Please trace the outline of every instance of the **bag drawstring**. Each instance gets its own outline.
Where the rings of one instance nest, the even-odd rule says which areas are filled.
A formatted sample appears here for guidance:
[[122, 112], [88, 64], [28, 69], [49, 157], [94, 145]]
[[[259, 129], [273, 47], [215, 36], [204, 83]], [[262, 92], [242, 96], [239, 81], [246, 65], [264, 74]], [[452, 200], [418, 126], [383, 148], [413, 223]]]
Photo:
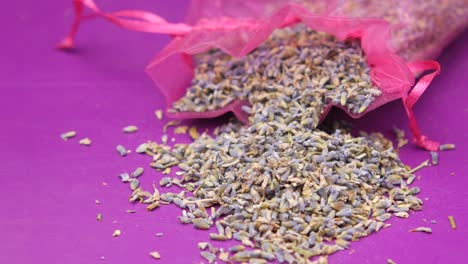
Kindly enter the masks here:
[[[82, 20], [99, 16], [125, 29], [151, 33], [158, 33], [174, 35], [184, 35], [188, 33], [192, 30], [192, 26], [182, 23], [170, 23], [159, 16], [149, 12], [134, 10], [129, 10], [107, 13], [102, 12], [96, 5], [93, 0], [73, 0], [73, 4], [75, 12], [75, 18], [70, 31], [66, 37], [56, 46], [60, 49], [70, 49], [74, 47], [74, 39]], [[84, 7], [90, 9], [93, 13], [89, 15], [83, 15]]]
[[409, 119], [409, 124], [410, 130], [413, 136], [413, 140], [416, 145], [427, 150], [434, 151], [438, 150], [440, 144], [437, 142], [429, 139], [423, 135], [416, 120], [413, 110], [414, 105], [419, 99], [424, 92], [432, 81], [440, 72], [440, 66], [438, 62], [434, 61], [424, 61], [420, 62], [412, 62], [407, 65], [411, 71], [415, 74], [420, 73], [424, 71], [431, 70], [435, 71], [422, 77], [415, 85], [408, 95], [402, 98], [405, 109]]

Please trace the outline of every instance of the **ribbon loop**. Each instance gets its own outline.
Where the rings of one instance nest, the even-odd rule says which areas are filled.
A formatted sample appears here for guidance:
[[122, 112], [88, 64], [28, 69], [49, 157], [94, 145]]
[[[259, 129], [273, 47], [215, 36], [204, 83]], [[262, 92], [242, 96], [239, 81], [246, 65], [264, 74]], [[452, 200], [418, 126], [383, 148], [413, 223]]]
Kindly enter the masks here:
[[[94, 2], [93, 0], [74, 0], [73, 4], [75, 12], [75, 18], [70, 31], [66, 37], [59, 43], [58, 48], [63, 49], [71, 49], [74, 45], [74, 39], [82, 20], [85, 19], [97, 16], [101, 17], [125, 29], [136, 31], [152, 33], [158, 33], [174, 35], [184, 35], [188, 33], [192, 30], [192, 26], [182, 23], [170, 23], [159, 16], [152, 13], [138, 10], [126, 10], [110, 13], [106, 13], [101, 11]], [[83, 15], [84, 7], [86, 7], [93, 12], [91, 15], [85, 16]]]
[[431, 140], [422, 134], [413, 111], [413, 108], [415, 104], [436, 76], [440, 74], [440, 66], [438, 62], [434, 61], [422, 61], [420, 62], [412, 62], [407, 65], [409, 68], [415, 75], [424, 71], [430, 70], [434, 70], [433, 72], [426, 75], [421, 78], [415, 85], [411, 91], [407, 95], [402, 98], [405, 109], [409, 119], [409, 124], [410, 130], [413, 136], [413, 140], [416, 145], [427, 150], [434, 151], [438, 150], [440, 144], [438, 142]]

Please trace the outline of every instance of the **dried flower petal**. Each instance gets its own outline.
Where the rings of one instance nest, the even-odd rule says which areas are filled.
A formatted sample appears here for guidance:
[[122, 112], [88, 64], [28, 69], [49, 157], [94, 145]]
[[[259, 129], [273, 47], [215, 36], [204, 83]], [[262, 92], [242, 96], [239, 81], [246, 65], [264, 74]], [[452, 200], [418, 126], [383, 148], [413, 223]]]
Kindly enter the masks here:
[[63, 133], [59, 136], [65, 141], [66, 141], [71, 138], [75, 137], [77, 135], [76, 131], [70, 131], [68, 132]]
[[197, 128], [198, 127], [193, 126], [189, 128], [189, 134], [192, 139], [195, 140], [199, 138], [199, 134]]
[[216, 255], [210, 252], [206, 251], [203, 251], [200, 253], [202, 257], [206, 259], [208, 262], [209, 263], [213, 263], [216, 259]]
[[163, 126], [163, 132], [166, 133], [168, 128], [172, 126], [175, 126], [180, 124], [180, 121], [178, 120], [172, 120], [168, 122]]
[[147, 143], [143, 143], [141, 144], [137, 147], [135, 151], [138, 153], [145, 153], [148, 147], [148, 144]]
[[87, 137], [82, 139], [79, 141], [80, 146], [81, 145], [90, 146], [91, 144], [91, 140]]
[[121, 231], [118, 229], [117, 229], [113, 232], [112, 236], [115, 237], [117, 237], [121, 235]]
[[121, 145], [117, 145], [116, 149], [119, 154], [123, 157], [127, 155], [127, 150]]
[[138, 131], [138, 127], [133, 125], [131, 125], [124, 127], [123, 130], [124, 133], [133, 133]]
[[453, 216], [448, 216], [449, 221], [452, 228], [452, 229], [456, 229], [457, 228], [456, 225], [455, 221]]
[[139, 181], [136, 179], [130, 179], [130, 186], [131, 190], [136, 190], [139, 186]]
[[207, 242], [199, 242], [198, 244], [198, 248], [201, 250], [205, 250], [207, 248], [212, 246]]
[[163, 118], [163, 111], [161, 110], [155, 110], [155, 116], [156, 116], [158, 120], [162, 120]]
[[410, 230], [410, 232], [422, 232], [431, 234], [432, 233], [432, 229], [427, 227], [420, 227]]
[[135, 171], [131, 173], [131, 176], [135, 178], [136, 178], [142, 175], [144, 171], [145, 170], [141, 167], [137, 167], [139, 168], [135, 169]]
[[431, 160], [433, 165], [437, 165], [439, 161], [439, 156], [437, 152], [432, 152], [431, 150], [430, 154], [431, 156]]
[[161, 257], [159, 252], [157, 251], [153, 251], [149, 253], [150, 256], [155, 259], [160, 259]]
[[446, 150], [454, 150], [456, 148], [455, 144], [443, 144], [439, 146], [439, 150], [443, 151]]
[[229, 253], [227, 252], [220, 252], [219, 257], [218, 255], [219, 260], [226, 262], [230, 261], [229, 260]]
[[188, 129], [188, 126], [179, 126], [175, 128], [174, 131], [175, 134], [186, 134]]

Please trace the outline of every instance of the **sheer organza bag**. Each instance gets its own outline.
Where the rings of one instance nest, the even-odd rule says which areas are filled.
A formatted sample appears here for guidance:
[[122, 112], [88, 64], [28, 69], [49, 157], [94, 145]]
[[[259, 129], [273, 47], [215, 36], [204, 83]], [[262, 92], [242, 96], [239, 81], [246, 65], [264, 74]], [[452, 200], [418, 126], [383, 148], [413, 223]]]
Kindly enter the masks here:
[[[410, 121], [410, 127], [415, 143], [420, 147], [431, 150], [438, 149], [439, 143], [428, 139], [421, 133], [412, 110], [414, 105], [433, 79], [441, 71], [437, 61], [406, 61], [394, 48], [391, 35], [392, 27], [387, 21], [379, 18], [365, 18], [348, 15], [343, 11], [345, 6], [327, 1], [313, 1], [313, 7], [306, 1], [281, 1], [277, 0], [243, 1], [192, 1], [185, 23], [171, 23], [156, 15], [148, 12], [131, 10], [106, 13], [100, 10], [92, 0], [74, 0], [76, 19], [68, 36], [59, 44], [59, 48], [68, 49], [73, 47], [73, 40], [82, 19], [99, 16], [125, 29], [153, 33], [167, 34], [173, 37], [172, 41], [152, 59], [145, 70], [166, 97], [167, 108], [170, 110], [175, 102], [185, 95], [194, 78], [194, 70], [197, 66], [196, 56], [218, 49], [234, 59], [241, 59], [268, 41], [275, 30], [296, 27], [299, 23], [312, 32], [323, 32], [332, 36], [338, 41], [357, 41], [365, 56], [369, 69], [369, 77], [373, 84], [380, 92], [364, 108], [354, 111], [335, 100], [328, 101], [319, 118], [324, 118], [332, 106], [340, 107], [353, 117], [358, 118], [386, 103], [398, 99], [402, 100]], [[181, 119], [192, 118], [212, 118], [232, 111], [238, 119], [248, 123], [248, 115], [241, 107], [249, 103], [244, 100], [236, 99], [220, 108], [206, 111], [167, 111], [170, 116]], [[431, 71], [416, 82], [416, 75], [425, 71]], [[84, 15], [85, 6], [91, 11], [91, 15]]]

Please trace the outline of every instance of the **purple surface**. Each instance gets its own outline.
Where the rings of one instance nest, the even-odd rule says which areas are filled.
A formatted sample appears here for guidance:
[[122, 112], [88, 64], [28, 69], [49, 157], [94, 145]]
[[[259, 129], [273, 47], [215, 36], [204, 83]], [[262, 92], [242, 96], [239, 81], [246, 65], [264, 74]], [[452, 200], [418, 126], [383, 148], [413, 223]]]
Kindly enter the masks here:
[[[127, 202], [129, 191], [127, 186], [119, 182], [117, 174], [142, 166], [147, 170], [140, 180], [147, 189], [162, 176], [147, 166], [149, 159], [133, 153], [123, 159], [117, 154], [114, 147], [118, 144], [133, 148], [146, 139], [158, 139], [164, 123], [155, 119], [153, 111], [164, 107], [163, 98], [143, 71], [145, 64], [169, 39], [165, 36], [125, 32], [101, 20], [85, 23], [77, 38], [78, 51], [72, 54], [55, 51], [53, 47], [68, 29], [71, 19], [70, 1], [53, 0], [44, 5], [42, 1], [6, 1], [0, 11], [0, 31], [2, 35], [0, 46], [0, 116], [1, 176], [0, 195], [1, 206], [0, 221], [0, 263], [154, 263], [147, 253], [157, 249], [162, 255], [161, 263], [197, 263], [201, 261], [196, 243], [208, 239], [208, 233], [178, 224], [176, 217], [180, 212], [178, 208], [167, 206], [150, 213], [141, 206], [134, 206]], [[415, 183], [422, 189], [421, 197], [425, 202], [423, 211], [412, 214], [409, 219], [391, 219], [392, 227], [352, 244], [350, 249], [330, 257], [331, 263], [384, 263], [388, 257], [399, 263], [461, 263], [468, 245], [468, 201], [466, 189], [468, 179], [465, 174], [468, 169], [468, 102], [466, 94], [468, 79], [468, 32], [464, 33], [440, 58], [443, 69], [442, 73], [414, 108], [423, 130], [435, 140], [457, 143], [457, 151], [441, 152], [439, 166], [426, 169], [419, 173], [421, 179]], [[400, 102], [393, 102], [355, 122], [357, 126], [366, 130], [387, 132], [394, 126], [407, 128], [407, 121]], [[141, 8], [156, 11], [170, 21], [181, 21], [187, 1], [117, 1], [113, 6], [109, 0], [100, 3], [104, 10], [116, 10], [122, 8]], [[402, 149], [401, 156], [406, 163], [413, 166], [428, 158], [428, 153], [411, 146]], [[78, 136], [66, 143], [58, 135], [69, 130], [78, 130]], [[418, 226], [430, 226], [435, 232], [431, 235], [407, 231]], [[141, 127], [136, 134], [122, 134], [121, 129], [130, 123]], [[89, 136], [93, 141], [92, 147], [79, 146], [78, 139]], [[454, 215], [458, 230], [451, 230], [447, 215]], [[123, 230], [119, 238], [111, 237], [114, 229]], [[98, 223], [95, 219], [97, 213], [103, 213], [103, 221]], [[435, 225], [423, 223], [422, 219], [438, 221]], [[136, 214], [126, 214], [125, 209], [137, 209]], [[186, 137], [176, 137], [178, 142], [188, 141]], [[156, 232], [164, 232], [164, 237], [155, 237]], [[96, 205], [94, 199], [99, 199], [102, 204]]]

